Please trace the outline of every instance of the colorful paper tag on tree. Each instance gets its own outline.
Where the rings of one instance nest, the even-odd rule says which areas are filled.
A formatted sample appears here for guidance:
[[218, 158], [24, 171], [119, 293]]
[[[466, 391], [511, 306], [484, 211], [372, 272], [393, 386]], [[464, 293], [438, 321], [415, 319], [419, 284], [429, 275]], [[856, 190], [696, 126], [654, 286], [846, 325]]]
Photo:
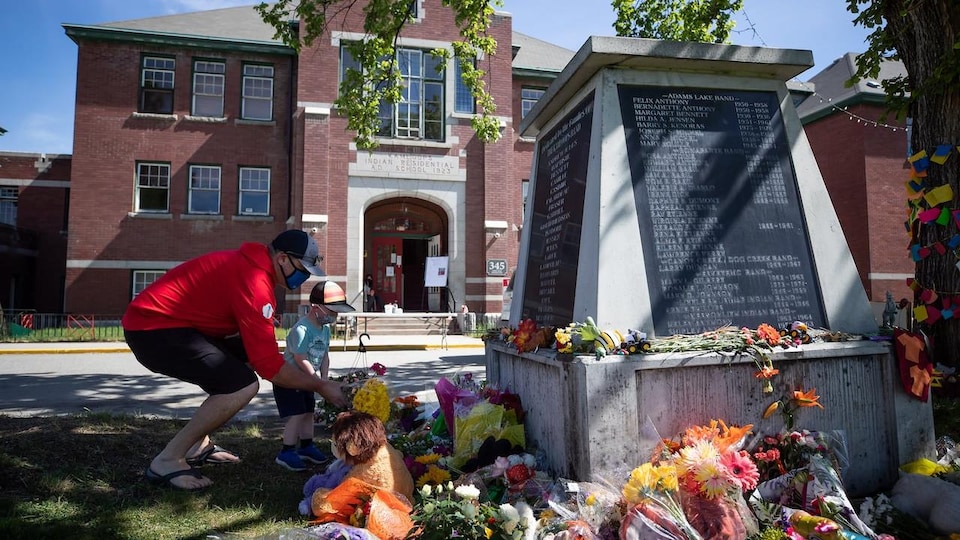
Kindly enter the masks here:
[[925, 338], [922, 334], [905, 331], [901, 329], [895, 329], [893, 341], [901, 380], [904, 389], [907, 393], [924, 402], [928, 400], [933, 371], [933, 366], [930, 361]]

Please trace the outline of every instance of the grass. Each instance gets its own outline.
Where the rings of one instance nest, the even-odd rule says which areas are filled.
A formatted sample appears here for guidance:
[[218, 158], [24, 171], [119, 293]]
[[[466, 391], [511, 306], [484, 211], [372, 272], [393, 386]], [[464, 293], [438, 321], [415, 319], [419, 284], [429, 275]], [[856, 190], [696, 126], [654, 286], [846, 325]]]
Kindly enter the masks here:
[[[306, 519], [297, 512], [304, 483], [311, 473], [291, 473], [272, 463], [279, 446], [280, 424], [233, 423], [217, 432], [216, 442], [243, 455], [241, 464], [204, 467], [204, 471], [216, 484], [198, 495], [156, 487], [141, 476], [149, 461], [186, 421], [125, 416], [87, 415], [65, 417], [33, 418], [0, 417], [0, 537], [8, 539], [70, 538], [75, 539], [201, 539], [213, 534], [241, 537], [257, 537], [307, 525]], [[317, 437], [318, 446], [328, 451], [329, 442]]]
[[[213, 487], [196, 495], [157, 487], [144, 480], [142, 474], [150, 460], [185, 422], [181, 420], [166, 420], [141, 417], [91, 414], [75, 416], [39, 418], [0, 417], [0, 538], [15, 539], [69, 538], [74, 539], [161, 539], [248, 538], [276, 535], [282, 530], [306, 527], [308, 522], [297, 510], [304, 484], [310, 473], [295, 473], [282, 470], [272, 462], [279, 447], [280, 420], [269, 424], [234, 422], [216, 433], [216, 443], [242, 454], [242, 464], [204, 467], [204, 473], [216, 482]], [[934, 397], [935, 432], [960, 441], [960, 397]], [[329, 443], [318, 431], [317, 444], [325, 451], [329, 450]]]

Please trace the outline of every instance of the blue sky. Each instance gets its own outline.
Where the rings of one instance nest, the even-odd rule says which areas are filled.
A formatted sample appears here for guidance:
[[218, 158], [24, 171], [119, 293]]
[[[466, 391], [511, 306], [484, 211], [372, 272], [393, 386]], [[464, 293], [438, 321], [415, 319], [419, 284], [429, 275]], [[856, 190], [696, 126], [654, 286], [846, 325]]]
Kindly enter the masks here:
[[[0, 138], [0, 151], [60, 153], [72, 153], [77, 47], [64, 33], [61, 23], [92, 24], [235, 6], [257, 4], [255, 0], [31, 0], [5, 2], [0, 20], [0, 71], [4, 75], [0, 89], [0, 126], [9, 131]], [[867, 31], [852, 24], [853, 15], [846, 11], [847, 0], [745, 0], [744, 14], [740, 12], [732, 42], [736, 44], [812, 50], [816, 66], [799, 77], [805, 81], [847, 52], [862, 52]], [[590, 35], [613, 35], [612, 24], [615, 18], [608, 0], [505, 0], [503, 9], [513, 14], [515, 30], [576, 51]]]

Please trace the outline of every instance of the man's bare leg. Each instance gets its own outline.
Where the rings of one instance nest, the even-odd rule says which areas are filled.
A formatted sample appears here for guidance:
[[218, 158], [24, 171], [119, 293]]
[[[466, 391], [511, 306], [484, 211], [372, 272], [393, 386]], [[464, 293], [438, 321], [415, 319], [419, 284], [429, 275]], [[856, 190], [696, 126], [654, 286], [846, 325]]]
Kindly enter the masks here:
[[[151, 461], [150, 469], [159, 476], [190, 468], [186, 464], [186, 453], [195, 445], [205, 441], [209, 442], [208, 434], [225, 424], [253, 399], [259, 389], [259, 380], [232, 394], [211, 395], [201, 405], [191, 419], [171, 440], [160, 454]], [[188, 475], [174, 478], [170, 482], [179, 488], [194, 489], [208, 486], [213, 483], [208, 477], [196, 478]]]

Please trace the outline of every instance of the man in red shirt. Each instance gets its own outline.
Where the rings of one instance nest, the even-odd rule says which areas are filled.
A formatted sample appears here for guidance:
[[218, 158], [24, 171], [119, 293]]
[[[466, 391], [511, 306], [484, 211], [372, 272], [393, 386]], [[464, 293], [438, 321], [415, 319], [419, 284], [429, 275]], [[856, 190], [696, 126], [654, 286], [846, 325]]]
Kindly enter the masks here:
[[245, 243], [237, 250], [213, 252], [185, 262], [170, 270], [136, 296], [129, 306], [122, 320], [126, 341], [139, 362], [152, 371], [195, 384], [209, 394], [190, 420], [152, 461], [144, 475], [152, 482], [183, 490], [198, 490], [211, 486], [212, 482], [192, 465], [235, 462], [240, 458], [210, 442], [209, 434], [224, 424], [252, 400], [259, 390], [258, 375], [280, 386], [317, 392], [337, 407], [348, 405], [338, 383], [311, 376], [283, 361], [274, 332], [275, 288], [278, 284], [295, 291], [312, 275], [322, 275], [318, 245], [311, 236], [300, 230], [286, 230], [269, 244]]

